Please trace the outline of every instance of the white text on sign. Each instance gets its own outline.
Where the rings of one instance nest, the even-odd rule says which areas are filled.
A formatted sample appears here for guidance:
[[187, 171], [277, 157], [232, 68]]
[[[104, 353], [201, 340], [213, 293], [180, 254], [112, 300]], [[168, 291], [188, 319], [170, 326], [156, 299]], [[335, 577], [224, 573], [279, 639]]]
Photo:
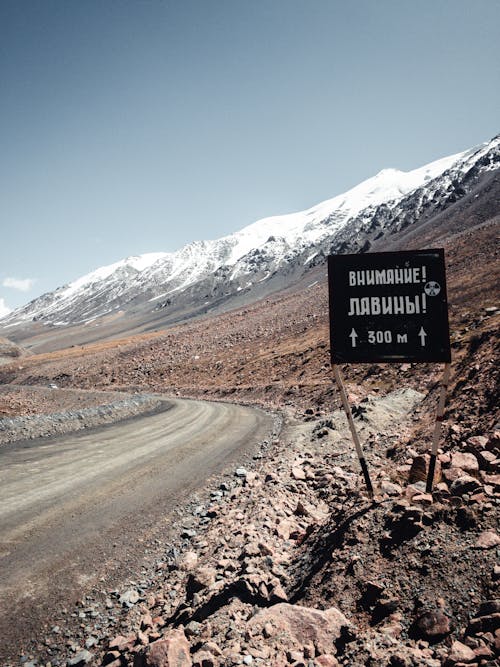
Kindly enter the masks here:
[[385, 296], [379, 297], [375, 296], [371, 297], [351, 297], [349, 300], [349, 309], [348, 316], [385, 315], [413, 315], [427, 312], [427, 300], [426, 295], [423, 291], [420, 295], [410, 296]]
[[349, 271], [349, 286], [353, 287], [369, 285], [415, 284], [426, 282], [427, 271], [425, 266], [420, 267], [386, 269], [380, 270], [363, 270]]

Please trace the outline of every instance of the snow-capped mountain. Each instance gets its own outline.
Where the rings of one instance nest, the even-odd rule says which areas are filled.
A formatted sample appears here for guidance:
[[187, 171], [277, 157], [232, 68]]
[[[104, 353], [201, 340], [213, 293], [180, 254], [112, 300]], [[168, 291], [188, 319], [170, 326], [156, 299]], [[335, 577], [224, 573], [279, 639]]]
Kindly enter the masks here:
[[291, 266], [305, 270], [332, 252], [366, 252], [373, 241], [431, 215], [449, 205], [466, 194], [486, 171], [497, 169], [500, 164], [500, 134], [491, 141], [467, 151], [441, 159], [409, 172], [386, 169], [348, 191], [302, 212], [265, 218], [219, 240], [198, 241], [185, 246], [175, 253], [154, 253], [128, 258], [92, 272], [33, 301], [3, 318], [0, 324], [5, 328], [32, 321], [58, 326], [90, 322], [104, 315], [125, 311], [146, 303], [151, 310], [167, 308], [186, 299], [200, 304], [215, 299], [232, 295], [266, 282], [281, 272], [286, 273]]

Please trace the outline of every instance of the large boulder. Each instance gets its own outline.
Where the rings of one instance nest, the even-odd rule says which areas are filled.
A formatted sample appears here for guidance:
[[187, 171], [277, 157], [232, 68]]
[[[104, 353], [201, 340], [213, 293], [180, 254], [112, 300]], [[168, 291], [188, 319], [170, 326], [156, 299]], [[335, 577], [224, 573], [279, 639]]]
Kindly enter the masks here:
[[323, 610], [284, 603], [279, 603], [258, 612], [248, 623], [248, 633], [250, 637], [255, 638], [269, 637], [267, 642], [280, 643], [275, 648], [290, 650], [294, 648], [301, 648], [307, 644], [313, 644], [317, 655], [337, 653], [336, 643], [339, 639], [348, 637], [353, 626], [344, 615], [335, 607]]
[[190, 655], [190, 646], [182, 629], [175, 629], [168, 632], [163, 638], [156, 641], [149, 645], [144, 654], [144, 667], [192, 667], [192, 661]]
[[[412, 484], [419, 482], [426, 482], [428, 476], [430, 460], [429, 454], [423, 454], [415, 457], [412, 462], [408, 477], [409, 483]], [[440, 482], [442, 477], [441, 464], [437, 458], [435, 466], [433, 482], [436, 484]]]
[[15, 343], [4, 337], [0, 337], [0, 365], [7, 364], [19, 358], [27, 356], [31, 354], [30, 352]]
[[453, 452], [451, 455], [451, 468], [457, 468], [463, 470], [467, 474], [474, 476], [478, 476], [479, 470], [479, 464], [477, 458], [473, 453], [463, 452]]

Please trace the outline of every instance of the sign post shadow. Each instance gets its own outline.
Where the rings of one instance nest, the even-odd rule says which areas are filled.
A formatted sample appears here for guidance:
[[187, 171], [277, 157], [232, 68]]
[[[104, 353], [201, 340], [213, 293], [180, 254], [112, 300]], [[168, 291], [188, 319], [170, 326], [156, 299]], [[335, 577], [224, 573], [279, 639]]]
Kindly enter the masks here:
[[373, 498], [373, 488], [352, 416], [338, 364], [355, 363], [445, 362], [445, 366], [432, 442], [431, 456], [426, 488], [431, 493], [451, 362], [444, 253], [443, 249], [423, 250], [328, 256], [331, 363], [369, 494]]

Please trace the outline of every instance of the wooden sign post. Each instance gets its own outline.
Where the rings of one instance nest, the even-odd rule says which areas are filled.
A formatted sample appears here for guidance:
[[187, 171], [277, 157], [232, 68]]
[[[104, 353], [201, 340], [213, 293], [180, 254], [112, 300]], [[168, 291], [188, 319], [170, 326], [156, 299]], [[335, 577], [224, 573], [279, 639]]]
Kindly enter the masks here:
[[335, 379], [338, 384], [358, 458], [360, 462], [369, 494], [374, 494], [338, 365], [346, 363], [446, 362], [433, 438], [427, 490], [432, 491], [433, 479], [451, 359], [448, 318], [444, 253], [442, 249], [411, 251], [374, 253], [358, 255], [330, 255], [328, 260], [331, 360]]

